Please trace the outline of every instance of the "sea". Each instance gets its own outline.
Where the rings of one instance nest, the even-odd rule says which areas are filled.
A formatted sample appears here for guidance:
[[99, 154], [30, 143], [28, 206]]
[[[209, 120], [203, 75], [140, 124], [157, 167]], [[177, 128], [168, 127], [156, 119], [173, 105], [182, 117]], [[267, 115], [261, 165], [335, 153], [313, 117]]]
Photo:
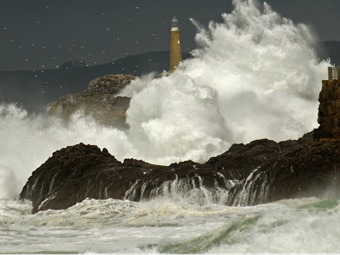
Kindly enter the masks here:
[[[197, 49], [192, 52], [194, 57], [181, 63], [172, 75], [155, 78], [152, 74], [137, 78], [119, 94], [132, 97], [127, 114], [128, 130], [122, 130], [100, 125], [80, 111], [67, 122], [45, 113], [32, 113], [15, 103], [0, 103], [0, 254], [183, 254], [268, 253], [340, 253], [340, 198], [301, 198], [251, 206], [227, 206], [222, 199], [218, 201], [188, 199], [184, 196], [170, 194], [139, 202], [109, 199], [103, 200], [85, 200], [65, 210], [48, 210], [32, 214], [31, 201], [18, 200], [20, 191], [34, 170], [46, 161], [56, 150], [79, 143], [93, 144], [106, 149], [119, 160], [130, 158], [141, 159], [151, 163], [165, 165], [186, 160], [203, 162], [228, 150], [233, 143], [246, 143], [256, 139], [266, 138], [278, 141], [298, 138], [317, 127], [318, 96], [322, 80], [327, 78], [327, 67], [331, 65], [330, 60], [319, 59], [314, 49], [315, 43], [318, 39], [308, 26], [280, 16], [265, 3], [261, 6], [254, 1], [234, 0], [234, 11], [222, 14], [222, 22], [203, 25], [192, 19], [193, 25], [197, 27]], [[203, 192], [198, 189], [191, 192]]]
[[234, 207], [211, 203], [204, 206], [192, 203], [179, 202], [167, 197], [161, 197], [150, 201], [136, 202], [110, 199], [104, 200], [86, 200], [68, 209], [59, 211], [49, 210], [35, 214], [31, 214], [32, 207], [30, 201], [24, 201], [2, 200], [0, 210], [1, 216], [0, 237], [0, 253], [69, 254], [124, 254], [128, 253], [141, 254], [197, 254], [256, 253], [330, 253], [338, 254], [340, 251], [340, 199], [328, 199], [308, 198], [282, 201], [254, 206]]

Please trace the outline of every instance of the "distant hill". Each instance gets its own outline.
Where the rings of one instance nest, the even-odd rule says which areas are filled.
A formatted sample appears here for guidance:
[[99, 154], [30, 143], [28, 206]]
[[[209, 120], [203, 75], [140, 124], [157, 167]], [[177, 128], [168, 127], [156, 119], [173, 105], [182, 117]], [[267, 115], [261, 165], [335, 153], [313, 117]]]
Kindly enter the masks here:
[[[32, 71], [4, 71], [0, 72], [0, 102], [15, 102], [22, 106], [26, 109], [34, 112], [43, 110], [47, 104], [66, 94], [83, 91], [88, 85], [90, 81], [98, 77], [108, 74], [130, 74], [138, 76], [153, 72], [160, 73], [169, 68], [169, 52], [165, 51], [159, 51], [157, 52], [150, 52], [131, 56], [106, 64], [94, 66], [88, 66], [84, 63], [79, 61], [71, 61], [63, 64], [60, 68], [56, 69]], [[340, 65], [340, 42], [336, 41], [329, 41], [327, 42], [321, 42], [316, 45], [316, 49], [319, 59], [321, 60], [330, 58], [332, 64]], [[190, 53], [183, 53], [183, 60], [190, 57]]]
[[[63, 95], [82, 91], [87, 88], [90, 81], [98, 77], [108, 74], [131, 74], [135, 76], [139, 76], [153, 72], [160, 73], [169, 68], [169, 52], [165, 51], [160, 51], [156, 52], [151, 52], [130, 56], [107, 64], [92, 66], [86, 66], [85, 63], [78, 61], [71, 61], [63, 64], [60, 68], [56, 69], [32, 71], [0, 71], [0, 102], [15, 102], [19, 105], [30, 111], [42, 111], [46, 105]], [[183, 60], [190, 57], [190, 53], [183, 53]]]

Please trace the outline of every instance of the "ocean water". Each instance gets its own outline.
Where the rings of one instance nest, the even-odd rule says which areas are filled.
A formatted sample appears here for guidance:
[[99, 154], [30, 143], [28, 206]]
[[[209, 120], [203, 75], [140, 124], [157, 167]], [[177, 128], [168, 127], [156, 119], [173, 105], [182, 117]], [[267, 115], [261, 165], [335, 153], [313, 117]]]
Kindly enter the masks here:
[[80, 253], [92, 254], [96, 253], [179, 254], [263, 253], [340, 253], [340, 199], [321, 200], [316, 198], [310, 198], [294, 200], [285, 200], [272, 203], [248, 207], [230, 207], [219, 204], [211, 204], [203, 206], [171, 200], [170, 198], [164, 197], [138, 203], [125, 200], [86, 200], [66, 210], [58, 211], [49, 210], [32, 215], [30, 201], [1, 201], [0, 210], [1, 217], [0, 224], [0, 253]]
[[64, 211], [45, 211], [32, 215], [30, 201], [17, 201], [19, 193], [32, 172], [47, 160], [55, 150], [82, 142], [105, 148], [119, 160], [131, 157], [158, 164], [168, 164], [190, 159], [201, 163], [224, 152], [234, 143], [244, 143], [265, 137], [277, 141], [297, 138], [317, 127], [318, 94], [321, 88], [321, 80], [326, 78], [329, 60], [318, 59], [313, 49], [316, 37], [306, 25], [296, 23], [279, 15], [266, 4], [261, 5], [251, 0], [234, 0], [234, 11], [222, 15], [223, 23], [212, 22], [206, 26], [192, 19], [198, 30], [196, 37], [197, 48], [193, 53], [195, 57], [180, 64], [173, 74], [156, 79], [151, 74], [137, 79], [120, 94], [133, 97], [126, 117], [130, 128], [124, 131], [101, 126], [80, 112], [67, 123], [46, 114], [35, 115], [13, 104], [0, 104], [0, 210], [1, 223], [0, 253], [152, 253], [156, 254], [197, 253], [213, 253], [298, 252], [339, 253], [339, 198], [324, 200], [313, 198], [291, 200], [249, 207], [228, 207], [220, 203], [209, 202], [202, 204], [198, 201], [166, 197], [136, 203], [126, 200], [87, 200]]

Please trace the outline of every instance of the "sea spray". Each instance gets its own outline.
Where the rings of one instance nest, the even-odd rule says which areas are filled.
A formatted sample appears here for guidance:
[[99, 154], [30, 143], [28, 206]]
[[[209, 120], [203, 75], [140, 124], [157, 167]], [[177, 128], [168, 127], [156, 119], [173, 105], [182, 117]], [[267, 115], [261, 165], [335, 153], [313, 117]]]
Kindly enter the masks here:
[[[158, 79], [135, 80], [122, 94], [133, 97], [128, 113], [128, 121], [131, 126], [131, 134], [138, 136], [142, 140], [134, 144], [139, 148], [143, 158], [148, 158], [150, 152], [174, 155], [189, 155], [188, 151], [196, 151], [200, 153], [199, 148], [218, 153], [234, 142], [245, 142], [264, 137], [276, 140], [296, 138], [316, 127], [317, 113], [317, 96], [320, 90], [320, 82], [326, 75], [326, 62], [319, 62], [313, 51], [313, 37], [307, 26], [300, 24], [294, 24], [291, 20], [281, 17], [266, 4], [261, 6], [252, 1], [234, 1], [235, 8], [232, 13], [222, 15], [224, 23], [211, 22], [208, 28], [199, 25], [196, 40], [199, 48], [193, 52], [195, 58], [183, 62], [172, 75]], [[186, 141], [181, 146], [175, 145], [176, 141]], [[147, 143], [148, 150], [143, 149]]]
[[126, 136], [123, 132], [113, 128], [109, 128], [98, 125], [95, 121], [80, 114], [74, 115], [70, 122], [66, 123], [59, 119], [45, 114], [32, 116], [22, 109], [12, 104], [7, 105], [0, 105], [0, 137], [0, 150], [1, 154], [0, 167], [0, 198], [13, 199], [17, 197], [21, 189], [33, 171], [47, 160], [51, 156], [53, 152], [69, 145], [73, 145], [82, 142], [90, 144], [95, 144], [103, 148], [105, 147], [119, 159], [123, 159], [127, 155], [127, 151], [132, 152], [134, 148], [130, 147]]
[[232, 143], [248, 142], [263, 137], [276, 140], [295, 139], [317, 126], [317, 95], [320, 89], [320, 81], [326, 77], [327, 62], [319, 62], [312, 49], [314, 39], [307, 26], [300, 24], [296, 24], [272, 11], [267, 4], [260, 5], [252, 1], [234, 0], [234, 9], [231, 13], [222, 15], [223, 23], [211, 22], [208, 27], [200, 26], [196, 37], [198, 48], [192, 53], [195, 57], [182, 63], [171, 75], [156, 79], [151, 75], [135, 80], [121, 95], [133, 96], [128, 113], [127, 121], [130, 128], [125, 132], [111, 128], [103, 127], [79, 113], [67, 124], [53, 117], [44, 115], [30, 116], [23, 110], [12, 105], [2, 105], [0, 109], [1, 159], [0, 163], [2, 198], [12, 198], [16, 196], [33, 170], [43, 163], [55, 150], [81, 142], [97, 145], [102, 148], [106, 148], [119, 160], [132, 157], [158, 164], [168, 164], [189, 159], [202, 162], [227, 150]]
[[[203, 178], [198, 175], [192, 177], [180, 178], [176, 175], [174, 180], [165, 181], [160, 184], [158, 179], [151, 181], [149, 180], [144, 182], [138, 178], [125, 193], [124, 199], [127, 199], [131, 201], [146, 201], [159, 198], [164, 198], [179, 201], [182, 203], [200, 205], [225, 204], [227, 200], [229, 188], [231, 187], [231, 181], [228, 180], [222, 175], [225, 181], [224, 185], [220, 185], [217, 179], [214, 179], [215, 187], [207, 188], [203, 183]], [[148, 187], [153, 187], [148, 192], [144, 192]]]

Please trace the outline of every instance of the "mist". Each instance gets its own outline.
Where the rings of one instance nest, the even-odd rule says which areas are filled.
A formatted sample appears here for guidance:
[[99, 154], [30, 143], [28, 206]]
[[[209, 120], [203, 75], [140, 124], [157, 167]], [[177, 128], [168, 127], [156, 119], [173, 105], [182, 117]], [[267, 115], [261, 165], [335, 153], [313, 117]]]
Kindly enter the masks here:
[[174, 73], [159, 79], [144, 78], [138, 79], [123, 91], [122, 95], [131, 96], [132, 100], [128, 111], [129, 137], [139, 137], [132, 140], [134, 147], [138, 148], [141, 157], [149, 159], [171, 157], [175, 160], [191, 159], [201, 161], [205, 160], [210, 156], [224, 151], [233, 143], [249, 142], [255, 139], [266, 138], [277, 140], [295, 139], [317, 127], [318, 94], [321, 88], [321, 80], [326, 77], [328, 62], [318, 60], [313, 49], [315, 39], [307, 26], [302, 24], [294, 24], [291, 20], [281, 17], [266, 4], [262, 6], [254, 1], [234, 1], [234, 11], [229, 14], [222, 14], [224, 23], [211, 22], [207, 28], [192, 20], [198, 30], [196, 37], [198, 49], [193, 52], [195, 58], [182, 62]]
[[1, 126], [0, 198], [15, 198], [32, 172], [50, 157], [55, 150], [81, 142], [107, 148], [118, 160], [131, 157], [158, 164], [166, 164], [186, 160], [202, 162], [225, 151], [234, 143], [245, 143], [256, 139], [265, 138], [277, 140], [295, 139], [317, 127], [318, 94], [321, 88], [321, 80], [326, 77], [328, 62], [318, 60], [313, 49], [315, 37], [306, 25], [298, 24], [277, 14], [266, 4], [261, 5], [253, 1], [234, 0], [234, 9], [230, 14], [222, 14], [223, 23], [210, 23], [207, 28], [192, 20], [198, 31], [196, 36], [197, 48], [192, 54], [196, 57], [182, 62], [173, 74], [159, 78], [150, 75], [139, 78], [132, 82], [120, 95], [133, 97], [127, 113], [127, 122], [130, 128], [125, 131], [100, 126], [93, 120], [78, 112], [68, 124], [59, 119], [43, 114], [30, 116], [26, 110], [11, 104], [1, 105], [0, 110]]

